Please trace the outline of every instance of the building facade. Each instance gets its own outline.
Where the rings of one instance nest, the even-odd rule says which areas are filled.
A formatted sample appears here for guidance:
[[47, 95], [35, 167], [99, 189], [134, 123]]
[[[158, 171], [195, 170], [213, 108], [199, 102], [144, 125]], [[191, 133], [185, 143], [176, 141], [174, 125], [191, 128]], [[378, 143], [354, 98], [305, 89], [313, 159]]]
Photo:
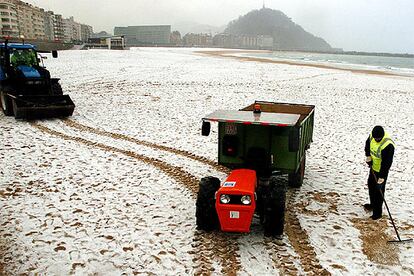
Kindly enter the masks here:
[[52, 11], [48, 11], [44, 13], [44, 28], [45, 32], [46, 40], [50, 40], [50, 41], [54, 40], [54, 22], [53, 15], [54, 15]]
[[21, 33], [20, 32], [20, 28], [18, 20], [18, 16], [17, 7], [14, 0], [0, 0], [0, 23], [1, 35], [7, 37], [20, 37]]
[[24, 38], [31, 39], [36, 39], [45, 40], [46, 36], [44, 28], [44, 10], [26, 3], [20, 1], [16, 1], [16, 6], [18, 21], [20, 32], [20, 36]]
[[91, 26], [83, 24], [80, 25], [81, 31], [81, 35], [80, 35], [82, 43], [83, 42], [87, 42], [90, 37], [92, 37], [93, 33], [93, 28]]
[[183, 38], [183, 43], [185, 46], [200, 47], [212, 46], [213, 44], [213, 39], [211, 35], [209, 34], [201, 34], [187, 33]]
[[261, 49], [265, 49], [272, 50], [274, 47], [274, 39], [272, 36], [266, 35], [259, 35], [257, 38], [257, 46]]
[[117, 27], [114, 28], [114, 36], [124, 36], [127, 46], [157, 45], [169, 45], [170, 43], [171, 25], [156, 25], [154, 26], [139, 26]]
[[13, 38], [56, 41], [69, 42], [86, 42], [93, 32], [93, 30], [91, 26], [81, 24], [75, 21], [73, 17], [70, 17], [66, 19], [61, 15], [53, 13], [53, 11], [46, 11], [43, 9], [24, 2], [19, 0], [0, 0], [0, 29], [1, 35]]
[[274, 40], [272, 36], [264, 35], [251, 36], [249, 35], [234, 35], [222, 33], [214, 36], [213, 39], [213, 45], [215, 46], [229, 48], [255, 49], [259, 49], [274, 50]]
[[75, 22], [73, 17], [70, 17], [66, 19], [63, 19], [64, 31], [64, 41], [67, 42], [78, 42], [82, 41], [81, 30], [81, 24], [76, 22]]
[[96, 48], [100, 49], [119, 50], [123, 50], [127, 48], [125, 44], [125, 40], [123, 36], [99, 36], [101, 37], [97, 37], [89, 38], [87, 43], [86, 46], [88, 49], [92, 49]]
[[65, 35], [63, 18], [62, 15], [58, 14], [54, 14], [52, 15], [53, 25], [53, 31], [54, 35], [53, 40], [58, 41], [64, 41], [65, 39]]

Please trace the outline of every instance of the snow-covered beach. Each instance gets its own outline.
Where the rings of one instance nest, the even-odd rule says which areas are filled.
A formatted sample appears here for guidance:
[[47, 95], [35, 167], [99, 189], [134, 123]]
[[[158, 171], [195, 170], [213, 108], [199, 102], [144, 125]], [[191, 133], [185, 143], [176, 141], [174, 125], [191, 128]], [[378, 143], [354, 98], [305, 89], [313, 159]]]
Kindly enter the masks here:
[[[414, 275], [414, 244], [389, 245], [385, 241], [396, 238], [384, 206], [384, 217], [378, 221], [372, 221], [361, 206], [369, 199], [366, 184], [368, 172], [364, 162], [364, 143], [374, 125], [381, 124], [396, 142], [396, 153], [386, 189], [386, 199], [403, 238], [414, 238], [413, 213], [414, 131], [414, 78], [238, 59], [204, 55], [193, 49], [155, 48], [134, 48], [129, 51], [90, 50], [60, 52], [60, 59], [47, 59], [45, 63], [54, 77], [60, 77], [63, 88], [76, 104], [75, 114], [68, 120], [16, 121], [11, 117], [0, 116], [0, 274], [96, 275], [189, 275], [202, 273], [252, 275]], [[258, 221], [254, 221], [250, 234], [202, 233], [195, 228], [195, 197], [198, 178], [209, 175], [225, 178], [226, 170], [216, 165], [217, 153], [217, 127], [212, 125], [212, 136], [200, 136], [201, 117], [217, 109], [238, 109], [251, 104], [255, 100], [311, 104], [316, 106], [314, 140], [308, 153], [304, 185], [301, 190], [289, 190], [286, 230], [282, 246], [264, 237]]]

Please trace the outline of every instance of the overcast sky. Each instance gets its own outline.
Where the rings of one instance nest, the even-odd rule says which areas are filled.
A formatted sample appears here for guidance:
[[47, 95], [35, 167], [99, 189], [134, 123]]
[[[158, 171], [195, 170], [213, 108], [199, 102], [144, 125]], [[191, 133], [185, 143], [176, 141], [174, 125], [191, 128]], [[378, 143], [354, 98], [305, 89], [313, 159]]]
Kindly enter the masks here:
[[[305, 29], [315, 35], [324, 38], [331, 46], [350, 50], [383, 52], [414, 53], [414, 0], [265, 0], [266, 7], [280, 10]], [[173, 25], [177, 23], [189, 21], [216, 26], [226, 25], [230, 21], [254, 9], [262, 8], [263, 0], [106, 0], [23, 0], [67, 17], [73, 15], [77, 22], [91, 25], [95, 32], [103, 30], [113, 33], [113, 26], [164, 24]]]

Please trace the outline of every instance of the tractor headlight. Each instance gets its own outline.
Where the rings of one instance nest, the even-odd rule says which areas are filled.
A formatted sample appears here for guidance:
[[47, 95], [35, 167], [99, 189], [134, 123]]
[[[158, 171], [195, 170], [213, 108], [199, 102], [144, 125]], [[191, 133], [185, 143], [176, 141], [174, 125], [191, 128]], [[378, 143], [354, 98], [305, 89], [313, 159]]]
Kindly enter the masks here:
[[245, 205], [250, 205], [251, 203], [251, 197], [250, 195], [246, 195], [241, 197], [241, 202]]
[[225, 194], [222, 194], [220, 197], [220, 202], [223, 204], [228, 204], [230, 201], [230, 196]]
[[33, 85], [34, 83], [34, 81], [27, 81], [28, 86], [29, 85]]

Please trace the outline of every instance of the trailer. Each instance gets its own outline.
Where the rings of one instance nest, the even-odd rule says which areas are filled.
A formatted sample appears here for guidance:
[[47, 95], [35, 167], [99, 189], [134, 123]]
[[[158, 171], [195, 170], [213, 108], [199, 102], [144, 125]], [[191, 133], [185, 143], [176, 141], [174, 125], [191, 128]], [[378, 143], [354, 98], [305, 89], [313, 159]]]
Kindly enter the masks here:
[[215, 177], [201, 178], [196, 206], [197, 227], [204, 230], [212, 230], [220, 227], [221, 231], [236, 232], [249, 232], [251, 222], [254, 212], [258, 213], [266, 235], [279, 237], [283, 233], [286, 191], [285, 183], [276, 175], [288, 174], [288, 186], [296, 188], [300, 187], [303, 183], [306, 161], [306, 152], [312, 141], [314, 122], [314, 106], [310, 105], [256, 101], [256, 102], [240, 110], [218, 110], [203, 118], [202, 135], [209, 135], [212, 122], [218, 122], [218, 163], [233, 170], [223, 184]]

